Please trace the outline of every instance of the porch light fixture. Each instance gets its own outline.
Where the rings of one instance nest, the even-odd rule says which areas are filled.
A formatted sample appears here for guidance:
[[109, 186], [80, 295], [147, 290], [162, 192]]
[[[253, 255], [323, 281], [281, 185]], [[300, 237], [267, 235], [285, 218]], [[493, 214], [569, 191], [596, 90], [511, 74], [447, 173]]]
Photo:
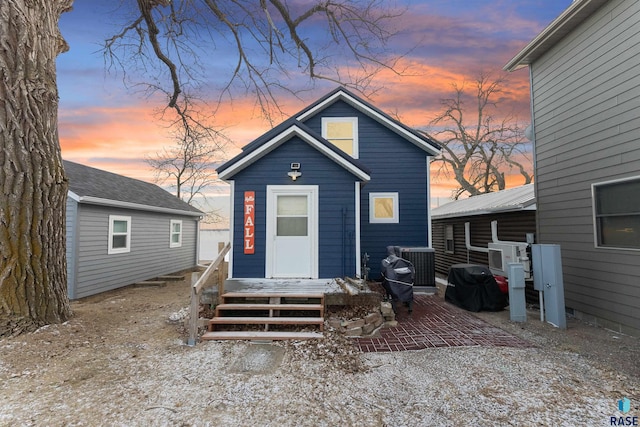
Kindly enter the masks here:
[[288, 176], [291, 177], [292, 181], [297, 181], [295, 180], [303, 174], [299, 171], [300, 167], [300, 163], [291, 163], [290, 167], [292, 171], [288, 172]]

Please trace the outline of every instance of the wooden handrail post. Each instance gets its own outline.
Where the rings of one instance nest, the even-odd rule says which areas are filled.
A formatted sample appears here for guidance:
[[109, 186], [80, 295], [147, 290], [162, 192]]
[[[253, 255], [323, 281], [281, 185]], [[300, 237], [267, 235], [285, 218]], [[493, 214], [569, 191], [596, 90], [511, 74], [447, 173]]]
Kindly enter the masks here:
[[191, 272], [191, 289], [190, 293], [191, 297], [190, 304], [189, 335], [187, 344], [190, 346], [195, 346], [196, 342], [198, 325], [199, 317], [199, 293], [196, 284], [199, 279], [199, 272]]
[[[220, 296], [224, 294], [224, 286], [228, 271], [226, 267], [228, 264], [223, 260], [218, 268], [218, 275], [217, 279], [218, 291], [218, 295]], [[218, 253], [222, 252], [225, 246], [225, 242], [218, 242]]]
[[[206, 283], [213, 271], [218, 270], [219, 275], [220, 277], [220, 270], [223, 269], [225, 255], [229, 252], [231, 246], [230, 242], [222, 245], [223, 246], [215, 261], [208, 266], [202, 275], [196, 272], [192, 272], [191, 279], [191, 290], [190, 294], [191, 298], [190, 305], [189, 335], [187, 345], [194, 346], [197, 338], [197, 334], [199, 317], [200, 294]], [[224, 274], [226, 278], [226, 272]]]

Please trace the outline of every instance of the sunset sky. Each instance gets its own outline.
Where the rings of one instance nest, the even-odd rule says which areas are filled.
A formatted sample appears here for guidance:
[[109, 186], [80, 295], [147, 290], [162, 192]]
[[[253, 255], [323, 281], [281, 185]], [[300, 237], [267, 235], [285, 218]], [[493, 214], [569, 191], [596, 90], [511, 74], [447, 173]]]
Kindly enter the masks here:
[[[502, 66], [566, 8], [572, 0], [441, 0], [425, 1], [403, 0], [397, 2], [408, 10], [397, 24], [399, 33], [391, 42], [391, 49], [400, 53], [410, 52], [403, 58], [402, 65], [408, 72], [405, 78], [383, 72], [373, 84], [380, 89], [369, 98], [370, 102], [412, 127], [424, 128], [440, 109], [440, 100], [452, 94], [452, 83], [471, 81], [481, 72], [500, 75]], [[106, 2], [76, 0], [73, 11], [63, 14], [60, 24], [61, 31], [70, 46], [70, 51], [59, 56], [57, 63], [60, 101], [59, 129], [63, 158], [135, 178], [152, 181], [152, 171], [143, 158], [173, 144], [165, 128], [154, 115], [161, 102], [124, 86], [122, 74], [107, 70], [101, 49], [104, 40], [120, 31], [123, 23], [124, 11]], [[270, 128], [269, 123], [255, 116], [252, 99], [236, 96], [233, 102], [225, 101], [216, 113], [216, 126], [222, 127], [234, 143], [226, 152], [227, 158], [237, 154], [240, 148]], [[529, 123], [529, 91], [527, 70], [521, 70], [507, 76], [501, 107], [507, 113], [514, 112], [522, 123]], [[286, 113], [293, 114], [335, 87], [333, 83], [323, 83], [296, 99], [283, 93], [280, 101]], [[232, 71], [224, 68], [229, 46], [222, 41], [207, 52], [208, 60], [205, 65], [216, 69], [210, 74], [225, 77]], [[452, 184], [440, 180], [432, 186], [433, 204], [442, 203], [451, 195]], [[287, 86], [298, 87], [300, 76], [293, 74]]]

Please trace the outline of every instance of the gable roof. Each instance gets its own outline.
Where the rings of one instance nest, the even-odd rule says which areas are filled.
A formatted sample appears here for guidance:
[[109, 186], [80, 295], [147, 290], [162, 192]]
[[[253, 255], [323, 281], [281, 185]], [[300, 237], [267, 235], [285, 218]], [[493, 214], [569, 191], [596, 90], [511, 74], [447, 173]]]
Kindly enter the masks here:
[[69, 196], [78, 202], [83, 203], [131, 209], [169, 213], [200, 217], [203, 213], [175, 196], [156, 185], [65, 160], [63, 162], [66, 174], [69, 179]]
[[499, 213], [519, 211], [536, 209], [536, 201], [534, 191], [534, 184], [528, 184], [522, 186], [491, 193], [487, 193], [448, 203], [440, 207], [432, 209], [432, 219], [438, 219]]
[[310, 117], [315, 115], [319, 112], [338, 101], [344, 101], [356, 109], [414, 144], [425, 151], [432, 156], [439, 155], [441, 149], [438, 143], [396, 120], [376, 107], [355, 95], [343, 87], [338, 87], [294, 116], [298, 121], [304, 121]]
[[608, 1], [606, 0], [574, 0], [566, 10], [552, 22], [537, 36], [502, 68], [507, 71], [513, 71], [531, 64], [555, 45], [569, 33], [584, 21], [603, 5]]
[[323, 138], [307, 126], [292, 118], [279, 125], [246, 146], [241, 153], [217, 168], [218, 177], [223, 180], [228, 179], [275, 149], [287, 141], [296, 136], [351, 173], [363, 181], [370, 181], [370, 170], [360, 162], [337, 148], [331, 143]]

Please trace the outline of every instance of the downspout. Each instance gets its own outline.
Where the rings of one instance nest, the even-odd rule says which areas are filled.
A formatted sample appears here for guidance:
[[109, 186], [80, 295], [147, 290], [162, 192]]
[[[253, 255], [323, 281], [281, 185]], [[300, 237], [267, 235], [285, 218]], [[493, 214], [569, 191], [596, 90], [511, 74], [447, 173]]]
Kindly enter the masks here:
[[347, 208], [343, 206], [341, 211], [342, 215], [342, 272], [342, 277], [346, 277], [346, 264], [347, 260], [346, 255], [346, 243], [347, 239], [346, 232], [346, 226]]
[[[530, 89], [530, 97], [531, 131], [533, 139], [532, 141], [532, 149], [534, 180], [534, 194], [537, 206], [535, 215], [536, 217], [536, 235], [541, 237], [540, 231], [538, 207], [540, 207], [538, 194], [537, 177], [536, 139], [535, 122], [534, 90], [533, 87], [534, 83], [533, 74], [533, 64], [531, 63], [528, 67], [529, 71]], [[543, 291], [539, 291], [540, 320], [544, 323], [544, 300]]]
[[471, 246], [470, 241], [470, 224], [469, 222], [465, 222], [465, 243], [467, 250], [481, 252], [485, 253], [489, 253], [489, 249], [487, 248], [479, 247], [475, 246]]
[[526, 242], [504, 241], [498, 239], [497, 228], [497, 220], [493, 220], [492, 222], [491, 220], [491, 227], [492, 239], [493, 243], [500, 243], [507, 244], [520, 245], [529, 244]]
[[426, 156], [427, 170], [427, 181], [426, 185], [427, 189], [427, 247], [432, 248], [433, 241], [432, 240], [432, 228], [431, 205], [431, 200], [430, 181], [431, 183], [430, 174], [430, 165], [433, 158], [432, 156]]
[[[533, 69], [532, 71], [533, 64], [529, 64], [528, 69], [529, 69], [530, 91], [530, 109], [531, 121], [532, 149], [533, 164], [534, 186], [534, 194], [537, 206], [539, 207], [538, 198], [537, 174], [536, 138], [535, 117], [534, 92], [533, 84], [534, 86]], [[536, 236], [541, 236], [538, 215], [538, 209], [536, 209]]]
[[200, 254], [200, 243], [201, 239], [200, 230], [200, 223], [203, 218], [201, 215], [199, 218], [198, 216], [195, 222], [196, 222], [196, 234], [195, 255], [195, 264], [193, 265], [198, 266], [200, 263], [200, 258], [199, 260]]

